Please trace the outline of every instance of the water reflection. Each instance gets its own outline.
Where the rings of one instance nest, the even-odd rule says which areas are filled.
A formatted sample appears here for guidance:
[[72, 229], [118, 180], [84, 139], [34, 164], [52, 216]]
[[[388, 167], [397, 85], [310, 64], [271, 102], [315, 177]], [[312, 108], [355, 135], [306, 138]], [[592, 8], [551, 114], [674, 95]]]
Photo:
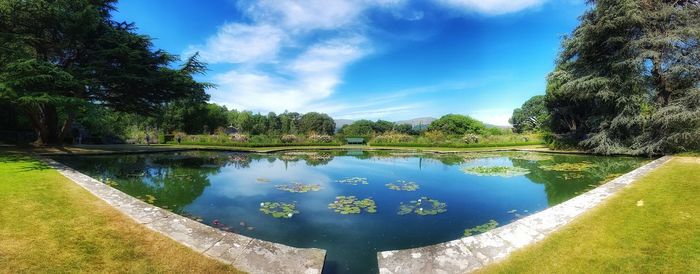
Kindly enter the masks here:
[[[523, 216], [562, 202], [600, 184], [613, 175], [627, 172], [642, 164], [645, 160], [636, 158], [565, 155], [538, 155], [506, 153], [474, 153], [440, 154], [393, 151], [298, 151], [274, 153], [188, 152], [132, 155], [62, 157], [58, 160], [96, 178], [100, 178], [126, 193], [187, 216], [195, 216], [203, 222], [219, 228], [225, 228], [248, 236], [299, 247], [316, 247], [328, 250], [324, 271], [331, 273], [376, 273], [376, 251], [400, 249], [427, 245], [459, 238], [466, 229], [494, 220], [501, 224], [506, 224]], [[340, 214], [328, 207], [340, 195], [373, 199], [376, 203], [377, 213]], [[426, 196], [445, 202], [447, 211], [436, 215], [423, 216], [418, 214], [398, 215], [400, 205]], [[488, 167], [516, 167], [527, 169], [529, 173], [523, 176], [504, 177], [468, 175], [461, 168], [474, 165]], [[279, 202], [293, 204], [300, 213], [290, 218], [274, 218], [259, 211], [262, 202]], [[275, 185], [291, 183], [318, 184], [321, 190], [307, 193], [292, 193], [276, 189]], [[577, 172], [548, 171], [542, 166], [565, 163], [577, 164], [583, 162], [594, 163], [590, 168]], [[416, 182], [419, 187], [416, 191], [392, 191], [385, 184], [402, 181]], [[346, 184], [338, 182], [351, 177], [367, 178], [367, 184]]]

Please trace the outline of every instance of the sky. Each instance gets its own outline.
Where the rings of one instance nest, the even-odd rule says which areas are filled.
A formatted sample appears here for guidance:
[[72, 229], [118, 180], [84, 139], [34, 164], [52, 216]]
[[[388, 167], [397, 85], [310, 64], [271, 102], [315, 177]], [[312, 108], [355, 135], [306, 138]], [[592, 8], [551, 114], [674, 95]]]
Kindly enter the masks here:
[[587, 8], [583, 0], [371, 0], [261, 0], [257, 1], [211, 0], [121, 0], [113, 16], [115, 20], [135, 23], [139, 33], [151, 36], [154, 40], [154, 46], [184, 58], [198, 52], [210, 70], [196, 79], [216, 84], [207, 92], [211, 97], [211, 102], [224, 105], [230, 109], [249, 110], [262, 113], [292, 111], [303, 113], [313, 111], [327, 113], [337, 119], [381, 119], [393, 121], [422, 117], [438, 117], [450, 113], [466, 114], [489, 124], [507, 125], [512, 111], [532, 96], [544, 93], [547, 75], [553, 68], [562, 37], [570, 33], [578, 23], [578, 18]]

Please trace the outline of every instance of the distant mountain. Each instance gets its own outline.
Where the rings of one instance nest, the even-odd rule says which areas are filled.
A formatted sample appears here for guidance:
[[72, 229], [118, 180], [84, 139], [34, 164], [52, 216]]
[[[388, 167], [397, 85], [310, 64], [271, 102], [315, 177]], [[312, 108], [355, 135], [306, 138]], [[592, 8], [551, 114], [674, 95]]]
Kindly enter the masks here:
[[424, 126], [428, 126], [429, 124], [438, 119], [431, 117], [422, 117], [420, 118], [416, 118], [407, 120], [397, 121], [394, 123], [399, 124], [408, 124], [413, 126], [414, 127], [421, 125]]
[[512, 127], [513, 126], [507, 125], [508, 126], [500, 125], [495, 125], [484, 123], [484, 125], [488, 128], [492, 128], [507, 129], [511, 129]]
[[350, 124], [354, 122], [356, 120], [344, 119], [334, 119], [336, 126], [336, 131], [340, 129], [342, 126]]

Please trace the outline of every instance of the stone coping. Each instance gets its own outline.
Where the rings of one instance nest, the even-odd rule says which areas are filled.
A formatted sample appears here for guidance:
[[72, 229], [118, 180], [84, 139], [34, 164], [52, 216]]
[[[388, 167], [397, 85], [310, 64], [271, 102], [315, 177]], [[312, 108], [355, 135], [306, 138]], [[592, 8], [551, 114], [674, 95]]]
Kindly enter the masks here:
[[592, 190], [557, 205], [484, 233], [434, 245], [410, 249], [378, 252], [377, 256], [379, 269], [381, 274], [405, 273], [465, 273], [473, 271], [486, 265], [503, 259], [516, 250], [538, 241], [562, 227], [584, 212], [594, 207], [617, 192], [670, 160], [672, 156], [664, 156], [619, 177]]
[[87, 190], [137, 222], [182, 244], [198, 252], [234, 267], [239, 270], [251, 273], [321, 273], [325, 259], [326, 251], [321, 249], [311, 248], [297, 248], [252, 238], [230, 232], [222, 231], [149, 204], [102, 183], [97, 180], [75, 170], [49, 158], [40, 159], [69, 179]]

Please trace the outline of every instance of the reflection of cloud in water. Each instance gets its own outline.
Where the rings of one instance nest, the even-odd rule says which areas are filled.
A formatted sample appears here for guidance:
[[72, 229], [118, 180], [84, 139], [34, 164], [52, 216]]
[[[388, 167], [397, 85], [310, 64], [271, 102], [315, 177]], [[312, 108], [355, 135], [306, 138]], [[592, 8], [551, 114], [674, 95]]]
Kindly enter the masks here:
[[[271, 191], [277, 191], [273, 189], [274, 185], [296, 182], [307, 184], [320, 184], [323, 190], [329, 190], [332, 186], [331, 179], [317, 169], [309, 168], [304, 165], [300, 166], [292, 165], [285, 167], [284, 162], [280, 161], [271, 162], [256, 160], [251, 163], [250, 168], [243, 168], [239, 169], [231, 167], [223, 167], [220, 171], [220, 173], [210, 177], [211, 185], [206, 191], [218, 195], [222, 195], [232, 199], [239, 197], [250, 196], [264, 195]], [[272, 181], [268, 183], [261, 183], [256, 179], [263, 178]]]
[[509, 158], [505, 157], [501, 157], [503, 158], [482, 158], [470, 160], [464, 163], [464, 167], [486, 166], [513, 166], [512, 162]]

